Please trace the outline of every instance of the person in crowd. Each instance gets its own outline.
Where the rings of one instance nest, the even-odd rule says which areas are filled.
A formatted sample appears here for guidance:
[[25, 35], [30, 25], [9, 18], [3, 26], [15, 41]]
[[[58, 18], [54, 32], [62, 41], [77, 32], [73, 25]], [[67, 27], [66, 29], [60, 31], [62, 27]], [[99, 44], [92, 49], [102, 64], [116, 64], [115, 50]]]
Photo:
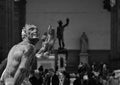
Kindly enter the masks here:
[[59, 85], [59, 79], [57, 74], [56, 73], [55, 71], [52, 77], [52, 85]]
[[68, 73], [65, 71], [63, 71], [64, 79], [63, 85], [70, 85], [70, 77], [69, 73]]
[[29, 78], [29, 82], [30, 81], [32, 85], [37, 85], [38, 81], [37, 77], [35, 76], [39, 75], [34, 71]]
[[78, 67], [78, 72], [81, 73], [83, 67], [83, 63], [81, 61]]
[[33, 69], [31, 69], [35, 59], [35, 45], [39, 39], [38, 38], [38, 30], [37, 26], [29, 24], [26, 24], [24, 28], [23, 26], [22, 33], [22, 35], [23, 41], [15, 45], [10, 49], [7, 59], [7, 64], [5, 70], [3, 72], [0, 80], [3, 81], [4, 85], [21, 85], [25, 78], [29, 76], [30, 72]]
[[82, 85], [81, 82], [81, 78], [79, 73], [78, 73], [74, 82], [73, 81], [73, 85]]
[[107, 65], [105, 64], [103, 64], [102, 72], [103, 76], [103, 79], [107, 79], [108, 73]]
[[60, 70], [58, 73], [59, 81], [59, 85], [63, 85], [64, 81], [64, 76], [62, 72]]
[[43, 73], [44, 69], [42, 65], [38, 68], [38, 69], [40, 73], [44, 74]]

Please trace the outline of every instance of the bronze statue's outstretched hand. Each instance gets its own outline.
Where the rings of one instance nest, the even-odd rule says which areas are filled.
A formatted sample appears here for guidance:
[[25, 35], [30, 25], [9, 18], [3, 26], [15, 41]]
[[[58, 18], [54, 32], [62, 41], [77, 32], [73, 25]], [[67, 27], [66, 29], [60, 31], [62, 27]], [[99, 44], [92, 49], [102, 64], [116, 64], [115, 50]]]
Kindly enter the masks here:
[[66, 22], [69, 22], [70, 21], [69, 18], [66, 18]]

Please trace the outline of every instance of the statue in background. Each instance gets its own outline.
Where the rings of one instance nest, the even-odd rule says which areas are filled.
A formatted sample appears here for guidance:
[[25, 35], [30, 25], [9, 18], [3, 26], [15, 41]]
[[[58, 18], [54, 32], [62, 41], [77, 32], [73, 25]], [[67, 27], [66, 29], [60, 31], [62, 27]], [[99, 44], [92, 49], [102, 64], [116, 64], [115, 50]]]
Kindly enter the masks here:
[[48, 32], [45, 32], [42, 36], [41, 41], [42, 39], [42, 47], [41, 48], [36, 55], [39, 59], [40, 58], [43, 56], [45, 57], [49, 55], [53, 50], [55, 42], [55, 30], [51, 27], [53, 26], [49, 25], [48, 30]]
[[58, 22], [59, 26], [57, 28], [57, 36], [59, 43], [59, 49], [64, 48], [65, 47], [64, 40], [64, 30], [67, 25], [68, 27], [69, 22], [69, 18], [66, 19], [66, 24], [63, 25], [63, 23], [60, 19]]
[[80, 47], [81, 53], [86, 53], [88, 49], [88, 38], [86, 34], [85, 33], [84, 31], [80, 38]]

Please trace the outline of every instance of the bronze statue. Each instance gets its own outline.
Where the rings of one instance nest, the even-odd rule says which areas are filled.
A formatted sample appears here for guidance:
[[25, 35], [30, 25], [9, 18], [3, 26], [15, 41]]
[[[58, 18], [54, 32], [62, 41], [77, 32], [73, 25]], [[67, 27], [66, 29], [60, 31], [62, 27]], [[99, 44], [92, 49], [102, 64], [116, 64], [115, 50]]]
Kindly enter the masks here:
[[67, 25], [68, 27], [69, 22], [69, 18], [66, 19], [66, 24], [63, 25], [63, 23], [60, 19], [58, 22], [59, 26], [57, 28], [57, 36], [59, 43], [59, 49], [64, 48], [65, 47], [64, 38], [64, 30]]

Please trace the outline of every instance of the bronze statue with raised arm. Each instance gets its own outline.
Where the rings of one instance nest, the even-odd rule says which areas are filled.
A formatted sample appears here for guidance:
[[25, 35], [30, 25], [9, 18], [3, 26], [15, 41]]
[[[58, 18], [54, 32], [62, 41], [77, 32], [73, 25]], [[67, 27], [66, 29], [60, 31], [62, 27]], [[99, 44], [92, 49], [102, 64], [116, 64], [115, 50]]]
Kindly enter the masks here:
[[65, 47], [64, 38], [64, 30], [67, 25], [68, 27], [69, 22], [69, 18], [66, 19], [66, 24], [62, 24], [64, 23], [60, 20], [58, 22], [57, 32], [57, 36], [59, 44], [59, 49], [64, 48]]

